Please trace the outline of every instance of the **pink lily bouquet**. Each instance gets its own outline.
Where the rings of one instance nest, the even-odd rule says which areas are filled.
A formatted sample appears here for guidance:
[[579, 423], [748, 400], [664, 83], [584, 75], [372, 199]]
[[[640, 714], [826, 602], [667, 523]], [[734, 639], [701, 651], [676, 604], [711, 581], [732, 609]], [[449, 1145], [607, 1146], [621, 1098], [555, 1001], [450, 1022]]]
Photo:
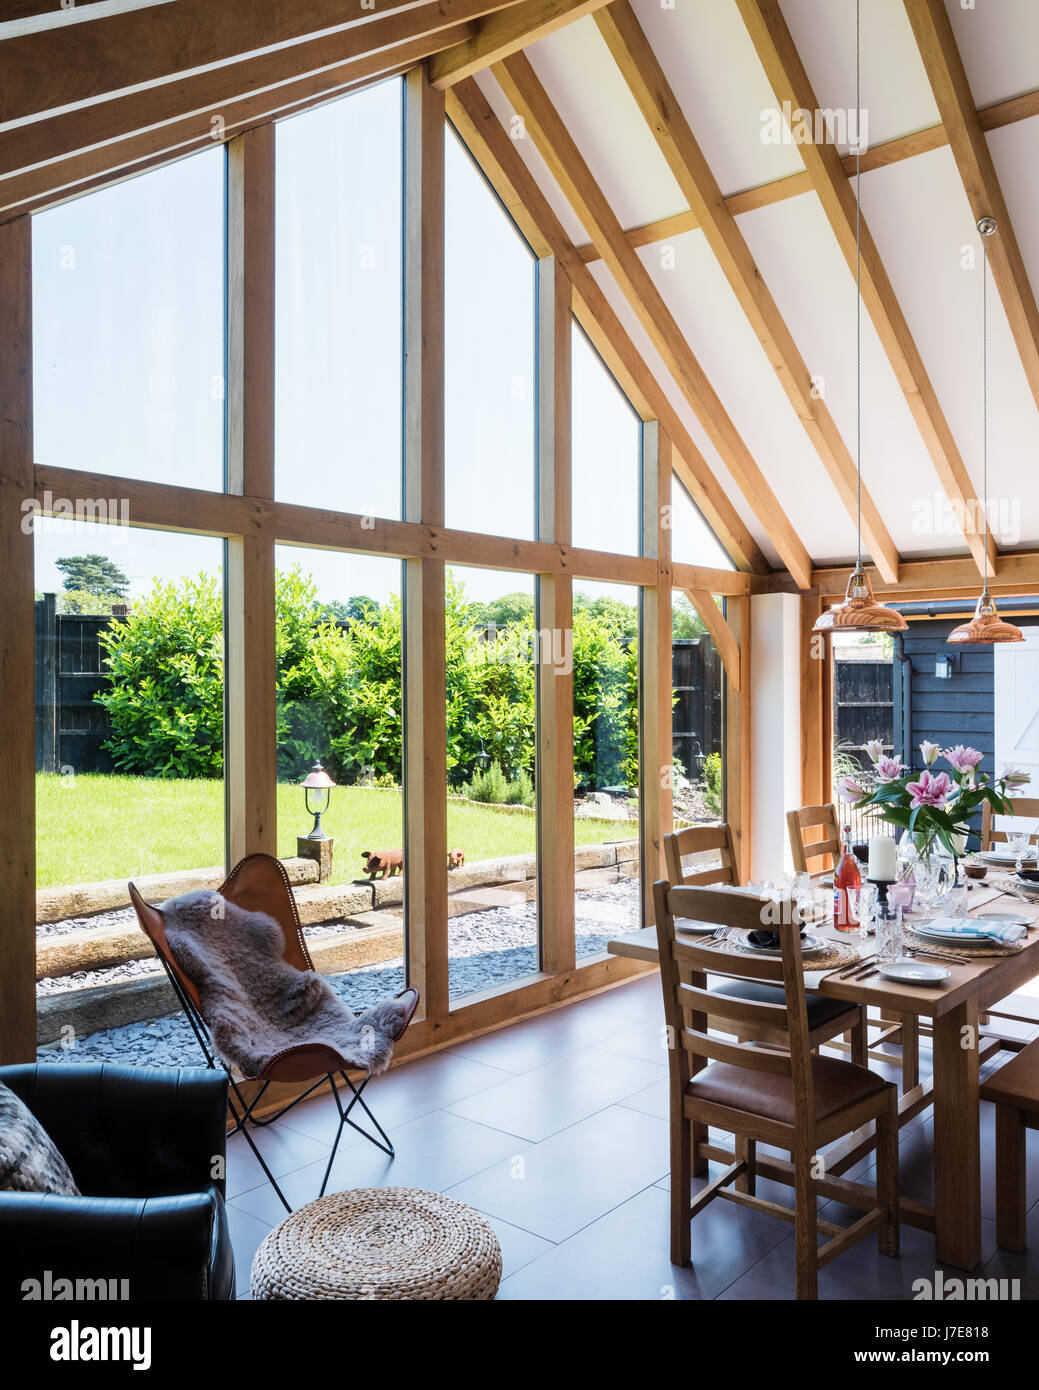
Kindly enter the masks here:
[[[998, 778], [977, 771], [983, 754], [962, 744], [943, 749], [936, 743], [924, 742], [919, 746], [925, 768], [917, 775], [897, 758], [884, 755], [880, 740], [873, 740], [866, 746], [877, 784], [870, 791], [852, 775], [843, 777], [837, 787], [839, 800], [856, 808], [875, 807], [880, 819], [909, 831], [921, 847], [938, 841], [955, 857], [962, 855], [971, 819], [987, 800], [995, 814], [1013, 814], [1007, 794], [1007, 785], [1016, 786], [1009, 772]], [[954, 772], [931, 770], [940, 756]]]

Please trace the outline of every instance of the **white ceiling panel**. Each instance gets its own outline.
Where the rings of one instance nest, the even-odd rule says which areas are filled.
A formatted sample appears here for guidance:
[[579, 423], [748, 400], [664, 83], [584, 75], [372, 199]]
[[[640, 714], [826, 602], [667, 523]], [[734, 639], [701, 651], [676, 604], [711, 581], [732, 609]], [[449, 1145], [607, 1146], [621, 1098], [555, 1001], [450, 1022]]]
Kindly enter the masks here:
[[[940, 117], [915, 42], [902, 0], [865, 0], [861, 13], [861, 94], [868, 144], [873, 145], [937, 123]], [[821, 108], [855, 108], [855, 0], [781, 0], [783, 12]]]
[[[743, 215], [737, 220], [760, 269], [812, 375], [819, 377], [823, 396], [853, 458], [855, 453], [856, 421], [855, 282], [816, 196], [806, 195]], [[867, 312], [863, 311], [862, 438], [863, 478], [901, 554], [927, 552], [932, 538], [916, 533], [908, 497], [933, 494], [939, 483], [914, 419]], [[962, 540], [955, 536], [944, 548], [962, 549]], [[872, 206], [864, 178], [864, 207]]]
[[634, 9], [721, 188], [727, 194], [799, 172], [804, 167], [795, 144], [767, 143], [763, 139], [763, 115], [776, 109], [775, 97], [733, 0], [675, 0], [673, 8], [666, 8], [657, 0], [634, 0]]
[[673, 239], [674, 266], [663, 258], [659, 247], [646, 247], [640, 255], [714, 389], [783, 508], [813, 556], [847, 555], [854, 544], [852, 523], [746, 317], [700, 231], [694, 231]]
[[[971, 211], [950, 150], [945, 148], [869, 175], [869, 220], [895, 290], [976, 490], [981, 491], [982, 395], [982, 255]], [[998, 295], [991, 277], [989, 283], [989, 437], [990, 493], [1009, 508], [1012, 535], [998, 538], [1001, 545], [1039, 536], [1039, 417]]]
[[781, 567], [779, 556], [764, 527], [734, 482], [706, 434], [698, 418], [675, 383], [663, 361], [650, 341], [627, 300], [602, 262], [595, 262], [589, 268], [656, 380], [660, 384], [713, 474], [766, 557], [774, 567]]
[[594, 21], [589, 17], [569, 25], [524, 51], [623, 227], [628, 228], [682, 211], [687, 206], [675, 179]]
[[959, 0], [946, 0], [946, 7], [976, 104], [983, 107], [1039, 87], [1039, 3], [1035, 0], [975, 0], [971, 8], [963, 8]]
[[1033, 295], [1039, 294], [1039, 178], [1035, 177], [1039, 169], [1039, 116], [988, 133], [987, 139], [1001, 188], [1030, 281]]

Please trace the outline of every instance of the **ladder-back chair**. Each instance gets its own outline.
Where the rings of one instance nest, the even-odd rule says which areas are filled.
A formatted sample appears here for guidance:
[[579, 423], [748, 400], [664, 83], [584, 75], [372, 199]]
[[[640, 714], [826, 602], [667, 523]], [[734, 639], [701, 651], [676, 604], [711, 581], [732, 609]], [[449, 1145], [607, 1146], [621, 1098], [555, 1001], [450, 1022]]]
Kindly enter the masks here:
[[[680, 1266], [691, 1263], [692, 1221], [709, 1202], [719, 1197], [792, 1221], [795, 1233], [795, 1284], [797, 1299], [816, 1299], [819, 1268], [874, 1230], [882, 1254], [898, 1254], [898, 1116], [896, 1087], [855, 1063], [811, 1055], [797, 909], [789, 900], [781, 906], [781, 921], [766, 926], [781, 936], [781, 959], [734, 955], [675, 937], [675, 916], [752, 929], [763, 928], [759, 902], [713, 889], [674, 887], [661, 880], [654, 885], [656, 927], [668, 1038], [671, 1154], [671, 1260]], [[706, 972], [782, 986], [785, 1004], [753, 1002], [733, 993], [724, 1008], [740, 1025], [759, 1030], [781, 1029], [786, 1044], [731, 1043], [708, 1032], [708, 1018], [717, 1009], [718, 995], [706, 990]], [[856, 1183], [828, 1180], [817, 1157], [825, 1147], [870, 1122], [876, 1122], [877, 1190]], [[758, 1168], [764, 1174], [793, 1178], [794, 1210], [757, 1198], [755, 1187]], [[817, 1200], [832, 1198], [861, 1209], [864, 1214], [844, 1229], [818, 1217]], [[710, 1157], [732, 1160], [722, 1173], [692, 1194], [693, 1175], [704, 1175]], [[734, 1135], [735, 1152], [718, 1151], [708, 1140], [709, 1125]], [[788, 1151], [792, 1162], [784, 1165], [756, 1157], [759, 1142]], [[818, 1231], [831, 1238], [819, 1248]]]

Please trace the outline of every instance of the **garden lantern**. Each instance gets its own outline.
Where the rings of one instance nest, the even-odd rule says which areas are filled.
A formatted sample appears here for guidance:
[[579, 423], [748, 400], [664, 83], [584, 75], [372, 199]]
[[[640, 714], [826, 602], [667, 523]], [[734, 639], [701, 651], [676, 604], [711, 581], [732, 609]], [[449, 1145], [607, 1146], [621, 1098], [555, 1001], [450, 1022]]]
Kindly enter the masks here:
[[491, 762], [491, 758], [485, 747], [481, 736], [481, 744], [479, 753], [476, 756], [476, 760], [479, 764], [482, 771], [486, 772]]
[[[301, 784], [305, 791], [305, 803], [307, 812], [315, 817], [313, 827], [306, 839], [313, 841], [323, 841], [329, 838], [321, 827], [321, 817], [329, 808], [331, 789], [336, 785], [329, 775], [323, 768], [320, 762], [315, 762], [310, 772]], [[315, 798], [315, 806], [311, 805], [310, 797], [313, 791]]]

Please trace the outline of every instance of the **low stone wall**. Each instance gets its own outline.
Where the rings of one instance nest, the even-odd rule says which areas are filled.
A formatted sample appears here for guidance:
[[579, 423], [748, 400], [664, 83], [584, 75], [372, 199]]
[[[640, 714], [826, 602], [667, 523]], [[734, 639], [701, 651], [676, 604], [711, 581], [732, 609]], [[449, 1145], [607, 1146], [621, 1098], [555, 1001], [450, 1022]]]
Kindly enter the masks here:
[[[284, 861], [295, 884], [294, 894], [302, 923], [310, 928], [334, 921], [353, 929], [308, 937], [307, 945], [317, 971], [337, 975], [396, 957], [403, 953], [403, 877], [333, 886], [304, 880], [318, 866], [311, 860]], [[70, 1028], [76, 1036], [176, 1012], [180, 1007], [164, 973], [44, 996], [38, 999], [38, 1041], [42, 1044], [61, 1040]], [[154, 956], [152, 945], [137, 926], [83, 929], [40, 939], [37, 944], [37, 978], [52, 978], [73, 973], [113, 967]], [[537, 857], [533, 854], [474, 862], [448, 872], [449, 915], [453, 917], [500, 904], [502, 892], [512, 901], [533, 899], [536, 891]], [[580, 846], [574, 851], [578, 886], [595, 887], [596, 871], [627, 877], [637, 871], [638, 840]], [[163, 891], [172, 879], [187, 882], [179, 891], [201, 886], [218, 887], [225, 873], [220, 869], [213, 883], [201, 882], [209, 870], [190, 875], [167, 875], [139, 881], [148, 898], [170, 897], [179, 890]]]
[[[126, 878], [62, 886], [39, 890], [36, 894], [36, 923], [50, 923], [128, 907], [130, 903]], [[228, 875], [223, 865], [156, 875], [146, 875], [135, 878], [135, 884], [149, 902], [158, 902], [201, 888], [217, 889]], [[282, 861], [293, 885], [317, 881], [318, 876], [317, 861], [303, 858], [290, 858]]]

